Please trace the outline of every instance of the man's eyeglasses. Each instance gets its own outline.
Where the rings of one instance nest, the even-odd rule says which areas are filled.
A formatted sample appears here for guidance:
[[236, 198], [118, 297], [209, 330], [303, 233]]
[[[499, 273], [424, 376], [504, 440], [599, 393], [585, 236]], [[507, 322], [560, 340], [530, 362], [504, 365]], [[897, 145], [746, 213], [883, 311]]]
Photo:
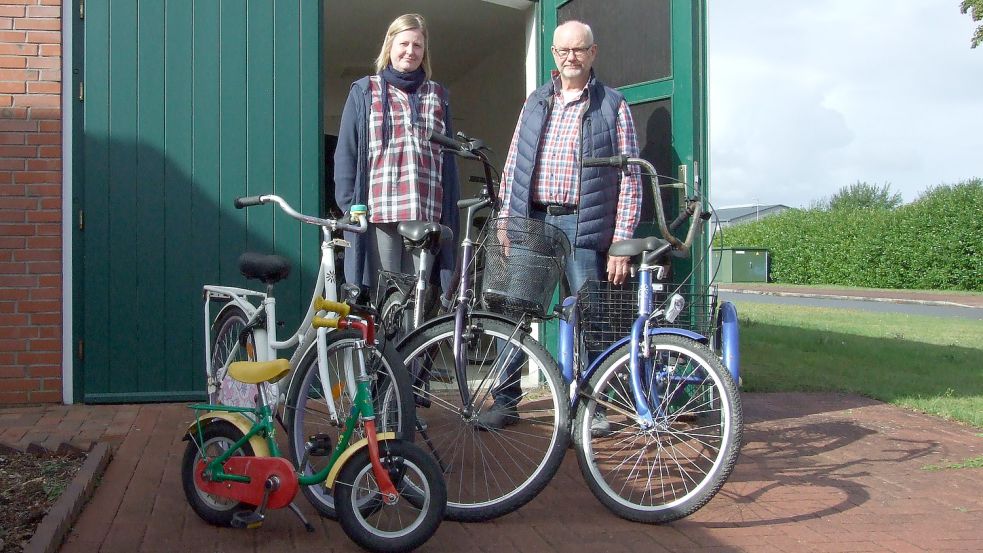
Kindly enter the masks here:
[[560, 58], [565, 58], [572, 53], [576, 58], [580, 58], [584, 56], [593, 46], [587, 46], [589, 47], [566, 48], [562, 48], [552, 47], [553, 52]]

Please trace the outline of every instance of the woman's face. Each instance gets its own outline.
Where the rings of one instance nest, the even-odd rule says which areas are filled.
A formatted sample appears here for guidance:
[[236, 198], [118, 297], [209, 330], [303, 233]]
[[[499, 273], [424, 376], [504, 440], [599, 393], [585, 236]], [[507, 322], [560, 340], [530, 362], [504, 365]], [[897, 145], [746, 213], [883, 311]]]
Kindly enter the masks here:
[[419, 68], [422, 63], [425, 43], [423, 33], [418, 29], [410, 29], [401, 32], [395, 35], [390, 52], [390, 61], [394, 69], [403, 72], [412, 72]]

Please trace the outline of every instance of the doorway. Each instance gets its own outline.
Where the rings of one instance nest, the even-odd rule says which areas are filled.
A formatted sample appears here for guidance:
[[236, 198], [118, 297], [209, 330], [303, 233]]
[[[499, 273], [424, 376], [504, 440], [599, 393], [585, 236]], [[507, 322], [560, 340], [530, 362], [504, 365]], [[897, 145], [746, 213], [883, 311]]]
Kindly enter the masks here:
[[[493, 149], [496, 169], [502, 169], [518, 115], [527, 94], [535, 86], [536, 58], [536, 38], [531, 32], [536, 15], [536, 3], [523, 0], [418, 0], [395, 2], [380, 0], [353, 2], [345, 0], [326, 0], [324, 9], [323, 70], [323, 129], [329, 138], [337, 135], [343, 108], [352, 82], [375, 71], [373, 66], [390, 23], [404, 13], [419, 13], [425, 18], [429, 27], [430, 54], [434, 80], [449, 89], [453, 129], [482, 139]], [[462, 198], [472, 197], [481, 186], [468, 180], [483, 174], [479, 164], [462, 160], [459, 165]], [[327, 188], [331, 189], [331, 174], [326, 174]]]

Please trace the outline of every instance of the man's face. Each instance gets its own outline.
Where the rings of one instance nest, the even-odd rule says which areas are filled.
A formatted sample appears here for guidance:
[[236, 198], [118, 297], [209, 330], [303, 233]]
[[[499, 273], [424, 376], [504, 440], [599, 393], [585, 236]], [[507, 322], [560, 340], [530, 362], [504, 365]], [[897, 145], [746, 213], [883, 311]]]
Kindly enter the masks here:
[[585, 29], [581, 26], [572, 24], [558, 27], [554, 37], [552, 51], [556, 65], [562, 77], [569, 80], [585, 81], [589, 74], [596, 55], [596, 45], [591, 44]]

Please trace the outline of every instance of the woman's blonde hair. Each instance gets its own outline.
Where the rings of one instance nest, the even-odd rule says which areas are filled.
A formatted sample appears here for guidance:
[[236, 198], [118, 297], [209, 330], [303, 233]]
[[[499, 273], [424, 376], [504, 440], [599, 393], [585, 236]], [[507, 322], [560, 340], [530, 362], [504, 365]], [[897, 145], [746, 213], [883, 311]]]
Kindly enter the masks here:
[[432, 73], [431, 69], [429, 51], [430, 53], [428, 32], [425, 20], [420, 14], [405, 14], [395, 19], [389, 26], [381, 51], [375, 62], [375, 66], [376, 72], [380, 72], [390, 64], [390, 58], [393, 42], [396, 35], [404, 31], [417, 29], [422, 33], [424, 40], [424, 49], [421, 66], [427, 78], [431, 78]]

